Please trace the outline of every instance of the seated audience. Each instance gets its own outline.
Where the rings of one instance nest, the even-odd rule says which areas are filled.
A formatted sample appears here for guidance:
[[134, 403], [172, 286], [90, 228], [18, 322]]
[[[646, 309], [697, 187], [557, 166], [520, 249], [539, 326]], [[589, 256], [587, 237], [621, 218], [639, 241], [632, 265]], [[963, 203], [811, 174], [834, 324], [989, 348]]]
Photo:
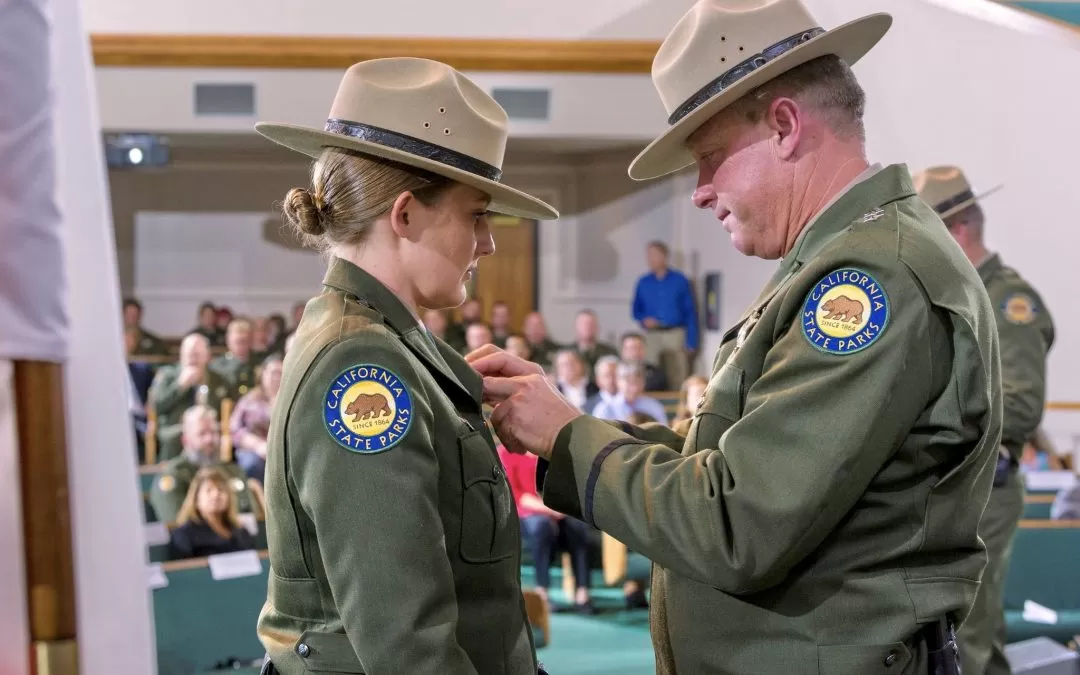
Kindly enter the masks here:
[[465, 345], [461, 352], [466, 355], [485, 345], [492, 343], [492, 333], [490, 328], [484, 322], [474, 322], [467, 327], [465, 335]]
[[446, 331], [447, 336], [445, 340], [449, 345], [461, 352], [466, 349], [468, 327], [483, 320], [483, 306], [480, 298], [469, 298], [459, 309], [460, 322], [451, 322]]
[[169, 460], [181, 453], [180, 422], [185, 410], [196, 404], [203, 404], [219, 411], [223, 399], [229, 398], [231, 389], [230, 382], [218, 372], [210, 368], [210, 348], [207, 338], [198, 332], [186, 336], [181, 342], [179, 360], [177, 364], [160, 367], [156, 374], [148, 396], [150, 403], [157, 415], [158, 460]]
[[135, 331], [135, 342], [134, 347], [130, 347], [127, 353], [150, 356], [168, 355], [168, 349], [166, 344], [159, 336], [146, 330], [142, 325], [143, 308], [141, 303], [133, 298], [126, 298], [123, 302], [123, 319], [125, 329], [131, 329]]
[[227, 380], [230, 388], [228, 397], [235, 401], [245, 394], [256, 384], [254, 371], [257, 363], [253, 357], [253, 329], [251, 321], [244, 318], [235, 318], [228, 324], [225, 337], [227, 352], [211, 361], [209, 367]]
[[239, 524], [237, 501], [229, 484], [229, 478], [218, 469], [207, 467], [199, 470], [194, 477], [176, 520], [177, 526], [170, 532], [169, 553], [172, 559], [194, 558], [254, 549], [255, 545], [253, 536]]
[[619, 360], [616, 356], [605, 356], [598, 360], [594, 370], [594, 378], [598, 391], [586, 403], [582, 411], [591, 415], [600, 402], [614, 400], [618, 395], [618, 380], [617, 376]]
[[640, 364], [643, 368], [645, 375], [645, 391], [654, 392], [667, 391], [669, 386], [664, 370], [658, 365], [647, 362], [646, 357], [647, 352], [645, 337], [639, 333], [628, 333], [622, 336], [620, 343], [620, 358], [623, 362]]
[[498, 301], [492, 306], [490, 313], [490, 324], [493, 338], [492, 343], [500, 348], [505, 348], [506, 338], [513, 332], [510, 326], [511, 318], [511, 311], [509, 306], [506, 302]]
[[220, 435], [217, 414], [214, 410], [204, 405], [196, 405], [185, 411], [182, 418], [181, 440], [183, 448], [182, 453], [165, 464], [150, 490], [149, 500], [158, 521], [168, 523], [176, 520], [190, 485], [199, 469], [218, 466], [230, 478], [229, 486], [237, 495], [240, 511], [250, 511], [253, 501], [242, 470], [235, 464], [222, 462], [220, 455]]
[[280, 313], [274, 313], [267, 317], [267, 343], [266, 354], [282, 353], [284, 349], [284, 344], [288, 334], [285, 318]]
[[579, 312], [575, 320], [575, 341], [573, 346], [581, 357], [585, 364], [587, 376], [592, 380], [596, 362], [604, 356], [615, 356], [619, 354], [612, 345], [598, 341], [599, 329], [598, 319], [593, 311], [587, 309]]
[[511, 334], [506, 338], [505, 350], [511, 354], [525, 360], [530, 360], [531, 354], [528, 341], [521, 334]]
[[251, 320], [251, 329], [250, 362], [254, 364], [260, 363], [271, 353], [270, 349], [271, 339], [271, 327], [269, 317], [256, 317]]
[[557, 352], [555, 359], [555, 378], [556, 386], [566, 399], [580, 410], [584, 410], [587, 401], [598, 392], [596, 385], [590, 380], [583, 361], [576, 351], [569, 349], [564, 349]]
[[708, 385], [708, 381], [704, 376], [692, 375], [683, 382], [680, 388], [680, 395], [673, 423], [683, 422], [692, 419], [695, 415], [701, 400]]
[[217, 310], [213, 303], [208, 301], [202, 303], [198, 309], [198, 324], [189, 332], [203, 335], [208, 341], [210, 346], [219, 346], [223, 344], [224, 340], [224, 333], [219, 331], [217, 321]]
[[529, 549], [533, 561], [536, 577], [536, 591], [549, 605], [550, 570], [558, 543], [571, 555], [576, 588], [574, 600], [574, 606], [577, 611], [588, 614], [594, 613], [589, 591], [590, 572], [588, 559], [590, 527], [585, 523], [552, 510], [544, 504], [536, 489], [537, 458], [533, 455], [511, 453], [501, 444], [498, 448], [499, 457], [503, 464], [514, 498], [521, 525], [522, 539]]
[[561, 347], [549, 338], [546, 322], [540, 312], [532, 312], [525, 317], [523, 324], [523, 333], [529, 345], [531, 355], [530, 360], [539, 365], [547, 372], [553, 367], [552, 359], [555, 353]]
[[634, 364], [620, 363], [617, 370], [618, 394], [613, 400], [599, 402], [591, 414], [601, 419], [629, 421], [630, 416], [635, 413], [643, 413], [659, 420], [667, 421], [667, 415], [663, 405], [655, 399], [644, 395], [644, 371], [640, 365]]
[[270, 425], [270, 415], [280, 388], [282, 372], [282, 358], [276, 355], [271, 355], [259, 366], [259, 384], [239, 400], [234, 408], [230, 422], [230, 427], [235, 459], [248, 477], [257, 480], [260, 484], [264, 483], [267, 443], [267, 437]]

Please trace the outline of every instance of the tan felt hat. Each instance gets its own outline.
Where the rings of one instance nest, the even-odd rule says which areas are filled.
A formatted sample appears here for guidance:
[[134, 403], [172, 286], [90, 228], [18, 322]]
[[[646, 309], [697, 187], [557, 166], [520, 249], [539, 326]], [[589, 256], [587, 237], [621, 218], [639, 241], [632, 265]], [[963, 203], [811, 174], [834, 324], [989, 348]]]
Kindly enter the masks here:
[[822, 28], [800, 0], [699, 0], [677, 24], [662, 44], [653, 62], [652, 77], [654, 85], [669, 115], [669, 128], [649, 145], [631, 164], [628, 175], [638, 181], [668, 175], [694, 163], [684, 144], [688, 137], [714, 115], [755, 88], [797, 66], [830, 53], [851, 65], [861, 58], [885, 35], [892, 23], [891, 15], [880, 13], [872, 14], [829, 30]]
[[1001, 189], [1001, 184], [978, 195], [974, 193], [970, 184], [961, 169], [955, 166], [943, 165], [928, 168], [913, 176], [913, 183], [920, 197], [936, 211], [942, 219], [946, 218], [959, 212], [983, 198]]
[[347, 149], [429, 171], [479, 189], [491, 196], [491, 212], [545, 220], [558, 219], [559, 213], [544, 201], [500, 183], [508, 130], [508, 116], [501, 106], [485, 91], [452, 67], [433, 60], [401, 57], [369, 60], [352, 65], [345, 73], [323, 129], [288, 124], [261, 122], [254, 128], [267, 139], [316, 159], [328, 147]]

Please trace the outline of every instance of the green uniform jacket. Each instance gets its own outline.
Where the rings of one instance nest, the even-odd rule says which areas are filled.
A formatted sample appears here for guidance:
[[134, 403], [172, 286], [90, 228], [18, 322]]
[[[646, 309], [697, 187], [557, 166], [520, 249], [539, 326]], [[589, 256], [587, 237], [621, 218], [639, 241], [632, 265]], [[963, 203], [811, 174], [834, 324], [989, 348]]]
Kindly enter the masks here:
[[482, 380], [450, 346], [433, 338], [391, 292], [355, 265], [335, 258], [326, 273], [324, 293], [308, 303], [293, 348], [289, 351], [269, 433], [265, 487], [268, 510], [267, 530], [271, 568], [267, 600], [258, 624], [259, 637], [282, 675], [316, 672], [345, 672], [372, 675], [536, 675], [537, 663], [520, 584], [520, 529], [510, 489], [482, 413]]
[[[543, 342], [539, 344], [530, 344], [530, 361], [539, 365], [546, 370], [550, 370], [553, 366], [554, 356], [563, 346], [546, 337]], [[590, 372], [589, 376], [593, 378], [594, 374]]]
[[805, 231], [756, 302], [724, 336], [705, 395], [685, 437], [657, 424], [641, 428], [581, 416], [560, 431], [543, 487], [545, 504], [597, 526], [654, 561], [651, 626], [659, 674], [859, 675], [916, 673], [925, 657], [914, 637], [920, 624], [951, 614], [962, 621], [972, 604], [987, 555], [976, 531], [991, 488], [1002, 417], [998, 347], [994, 315], [981, 281], [935, 214], [916, 196], [905, 165], [885, 167], [841, 196]]
[[[198, 402], [199, 385], [186, 389], [181, 389], [178, 384], [180, 369], [179, 364], [171, 364], [160, 368], [156, 373], [147, 397], [157, 414], [157, 436], [159, 461], [173, 459], [182, 452], [181, 424], [184, 412]], [[213, 409], [220, 417], [222, 400], [232, 396], [232, 387], [230, 382], [221, 375], [208, 367], [205, 378], [205, 404]], [[224, 428], [229, 424], [229, 420], [219, 420], [219, 424]]]
[[588, 349], [582, 349], [575, 344], [574, 349], [582, 360], [584, 365], [587, 378], [591, 381], [595, 382], [595, 367], [598, 360], [606, 356], [613, 356], [618, 357], [619, 353], [613, 346], [602, 342], [598, 342]]
[[1054, 342], [1055, 330], [1052, 316], [1039, 295], [1016, 271], [1002, 264], [1000, 257], [994, 254], [977, 267], [996, 312], [1001, 354], [1004, 416], [1003, 420], [1002, 443], [1018, 462], [1024, 444], [1032, 438], [1043, 416], [1045, 401], [1047, 356]]
[[155, 334], [140, 327], [137, 342], [136, 355], [151, 355], [155, 356], [162, 355], [167, 355], [169, 352], [168, 346]]
[[256, 386], [255, 367], [256, 362], [254, 354], [246, 362], [236, 358], [231, 352], [212, 359], [209, 367], [218, 373], [230, 383], [230, 392], [229, 396], [234, 402]]
[[[157, 521], [165, 523], [175, 522], [180, 509], [187, 495], [188, 489], [201, 466], [193, 462], [185, 455], [181, 454], [166, 463], [150, 490], [149, 499]], [[218, 463], [213, 465], [220, 469], [229, 477], [231, 486], [238, 500], [238, 512], [251, 512], [252, 499], [246, 483], [247, 479], [242, 469], [234, 463]]]

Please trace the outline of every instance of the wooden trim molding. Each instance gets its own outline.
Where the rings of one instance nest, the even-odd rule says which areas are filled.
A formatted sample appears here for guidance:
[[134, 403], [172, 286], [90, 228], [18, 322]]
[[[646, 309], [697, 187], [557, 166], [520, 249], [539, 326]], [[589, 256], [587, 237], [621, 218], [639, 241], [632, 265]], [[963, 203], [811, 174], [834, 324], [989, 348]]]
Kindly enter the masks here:
[[435, 59], [464, 71], [648, 74], [660, 43], [656, 41], [632, 40], [534, 40], [236, 35], [189, 35], [95, 34], [90, 38], [96, 66], [132, 67], [342, 69], [362, 60], [392, 56], [408, 56]]

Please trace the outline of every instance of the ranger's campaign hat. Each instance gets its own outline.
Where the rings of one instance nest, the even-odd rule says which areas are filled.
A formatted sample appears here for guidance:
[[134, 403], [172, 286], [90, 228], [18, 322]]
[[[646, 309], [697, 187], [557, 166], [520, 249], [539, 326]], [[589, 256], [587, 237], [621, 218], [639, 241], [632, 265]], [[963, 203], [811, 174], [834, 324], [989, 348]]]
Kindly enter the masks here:
[[652, 75], [653, 83], [669, 115], [667, 130], [650, 144], [630, 165], [630, 178], [645, 180], [673, 173], [692, 164], [694, 160], [685, 147], [685, 141], [710, 118], [750, 91], [799, 65], [825, 55], [835, 54], [850, 66], [859, 60], [885, 35], [892, 23], [891, 15], [881, 13], [871, 14], [829, 30], [822, 27], [800, 0], [699, 0], [677, 24], [662, 44], [653, 62]]
[[352, 65], [344, 74], [324, 127], [314, 128], [290, 124], [259, 122], [255, 129], [266, 138], [293, 150], [317, 159], [326, 147], [350, 150], [431, 172], [476, 188], [491, 196], [491, 212], [545, 220], [558, 219], [558, 212], [544, 201], [501, 183], [502, 167], [508, 133], [508, 114], [493, 98], [468, 78], [446, 64], [426, 59], [402, 57], [369, 60]]
[[1000, 189], [1000, 185], [976, 195], [960, 167], [948, 165], [929, 167], [913, 177], [913, 182], [919, 196], [937, 212], [940, 217], [944, 219], [959, 212]]

